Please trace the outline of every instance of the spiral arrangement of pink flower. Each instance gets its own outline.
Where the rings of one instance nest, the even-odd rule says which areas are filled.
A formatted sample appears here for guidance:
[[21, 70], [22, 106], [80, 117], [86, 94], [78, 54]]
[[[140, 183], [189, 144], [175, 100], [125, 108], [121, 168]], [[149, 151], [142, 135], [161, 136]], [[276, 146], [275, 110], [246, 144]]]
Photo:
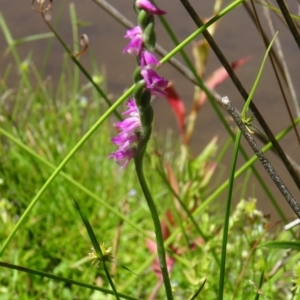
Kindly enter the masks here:
[[134, 6], [138, 16], [138, 26], [131, 29], [127, 30], [125, 38], [131, 39], [122, 52], [137, 56], [137, 60], [139, 65], [137, 69], [134, 73], [135, 88], [133, 98], [127, 101], [128, 110], [124, 113], [128, 118], [115, 124], [119, 132], [118, 136], [111, 139], [114, 144], [119, 147], [117, 151], [111, 153], [109, 157], [115, 160], [122, 168], [126, 167], [130, 160], [136, 156], [138, 149], [142, 149], [144, 144], [145, 146], [150, 136], [153, 114], [150, 104], [151, 96], [160, 96], [166, 94], [164, 90], [167, 86], [169, 81], [159, 76], [155, 70], [160, 65], [159, 61], [153, 53], [156, 40], [154, 28], [154, 19], [153, 15], [164, 15], [166, 12], [158, 8], [148, 0], [136, 0]]

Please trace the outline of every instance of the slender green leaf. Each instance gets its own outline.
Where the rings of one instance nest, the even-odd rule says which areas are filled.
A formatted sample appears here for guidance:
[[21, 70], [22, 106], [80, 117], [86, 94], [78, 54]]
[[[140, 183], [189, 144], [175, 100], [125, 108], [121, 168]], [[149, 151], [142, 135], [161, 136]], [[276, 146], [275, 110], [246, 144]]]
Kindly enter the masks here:
[[[68, 284], [71, 284], [79, 286], [93, 290], [96, 290], [107, 294], [114, 295], [113, 291], [94, 285], [87, 284], [83, 282], [78, 281], [48, 273], [16, 265], [10, 264], [11, 263], [0, 262], [0, 266], [2, 267], [11, 269], [16, 270], [30, 274], [51, 279], [58, 281], [64, 282]], [[118, 294], [119, 297], [124, 299], [133, 300], [137, 300], [139, 299], [126, 295], [122, 294]]]
[[278, 249], [287, 249], [300, 250], [300, 242], [286, 241], [270, 241], [272, 242], [267, 242], [260, 245], [260, 247], [264, 247]]
[[120, 299], [112, 279], [110, 275], [106, 265], [106, 261], [110, 263], [110, 257], [106, 257], [102, 250], [93, 230], [87, 218], [80, 208], [79, 204], [74, 200], [74, 203], [76, 208], [79, 213], [84, 224], [86, 228], [92, 243], [97, 254], [97, 258], [102, 264], [107, 278], [116, 298], [116, 299]]

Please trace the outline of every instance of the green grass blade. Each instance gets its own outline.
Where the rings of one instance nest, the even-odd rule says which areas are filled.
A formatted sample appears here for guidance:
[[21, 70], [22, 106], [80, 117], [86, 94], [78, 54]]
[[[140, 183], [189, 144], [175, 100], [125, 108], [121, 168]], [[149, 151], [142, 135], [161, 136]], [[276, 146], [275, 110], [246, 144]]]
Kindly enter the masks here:
[[[6, 268], [13, 269], [11, 270], [16, 270], [30, 274], [51, 279], [69, 284], [71, 284], [79, 286], [93, 290], [95, 290], [108, 294], [113, 295], [113, 291], [94, 285], [87, 284], [82, 282], [63, 277], [44, 272], [27, 268], [20, 266], [8, 263], [2, 262], [0, 262], [0, 266]], [[129, 300], [137, 300], [139, 299], [123, 294], [118, 293], [120, 294], [117, 295], [121, 298]]]
[[229, 223], [231, 208], [232, 197], [234, 178], [235, 180], [235, 169], [239, 150], [241, 137], [242, 135], [240, 131], [237, 134], [233, 152], [232, 161], [230, 169], [230, 173], [227, 199], [225, 217], [224, 216], [223, 237], [222, 242], [221, 259], [219, 279], [218, 300], [222, 300], [223, 298], [225, 278], [226, 278], [225, 269], [226, 264], [227, 244], [228, 237]]
[[190, 300], [194, 300], [197, 299], [197, 298], [202, 290], [206, 282], [206, 279], [205, 279], [198, 290], [192, 297]]
[[22, 80], [24, 81], [26, 87], [30, 89], [31, 89], [31, 86], [28, 78], [26, 72], [22, 71], [22, 61], [15, 47], [15, 42], [2, 14], [0, 13], [0, 28], [1, 28], [4, 35], [4, 37], [9, 48], [12, 53], [19, 70], [22, 76]]
[[[259, 3], [259, 4], [268, 8], [271, 10], [273, 10], [273, 11], [281, 14], [282, 16], [282, 11], [280, 9], [266, 3], [265, 3], [258, 1], [256, 2]], [[297, 15], [289, 13], [290, 17], [295, 20], [298, 21], [300, 21], [300, 17]]]
[[263, 283], [264, 275], [264, 271], [261, 273], [259, 285], [258, 288], [258, 290], [256, 292], [255, 300], [259, 300], [261, 293], [260, 295], [259, 291], [261, 288]]
[[287, 249], [300, 250], [300, 242], [286, 241], [270, 241], [272, 242], [267, 242], [260, 245], [260, 247], [264, 247], [276, 249]]
[[[220, 274], [218, 294], [218, 299], [221, 300], [223, 299], [225, 275], [225, 268], [226, 260], [227, 244], [229, 223], [230, 215], [232, 194], [236, 163], [237, 160], [241, 137], [241, 131], [238, 131], [236, 138], [233, 154], [232, 162], [230, 170], [230, 176], [229, 181], [227, 203], [224, 223], [223, 234], [222, 248], [221, 259]], [[252, 98], [257, 87], [259, 81], [261, 77], [268, 54], [273, 44], [278, 33], [273, 37], [273, 38], [264, 56], [262, 63], [255, 81], [248, 98], [243, 108], [242, 115], [245, 119], [247, 117], [245, 115], [247, 111]]]
[[37, 40], [53, 38], [54, 36], [54, 34], [50, 32], [46, 33], [45, 33], [33, 35], [22, 38], [15, 40], [14, 41], [14, 46], [17, 46], [25, 43], [37, 41]]
[[[76, 53], [80, 52], [79, 51], [79, 47], [78, 32], [77, 23], [78, 25], [75, 7], [74, 3], [71, 3], [70, 6], [70, 13], [72, 29], [73, 43], [73, 51]], [[73, 97], [75, 97], [78, 92], [79, 82], [79, 69], [75, 66], [74, 65], [73, 82]], [[73, 113], [77, 111], [76, 109], [73, 109]]]
[[249, 185], [250, 178], [252, 171], [251, 169], [248, 169], [245, 175], [245, 176], [242, 186], [240, 199], [246, 199], [247, 195], [246, 197], [247, 188]]
[[110, 262], [110, 258], [105, 257], [103, 252], [91, 226], [90, 223], [85, 215], [80, 208], [79, 204], [74, 200], [75, 206], [80, 215], [81, 218], [85, 226], [95, 250], [97, 254], [97, 260], [101, 262], [107, 278], [116, 298], [116, 299], [120, 299], [112, 279], [110, 275], [106, 265], [106, 261]]
[[241, 119], [243, 120], [246, 118], [246, 114], [248, 111], [249, 106], [252, 99], [255, 91], [257, 87], [262, 74], [263, 68], [264, 70], [265, 63], [267, 59], [269, 52], [279, 32], [277, 31], [273, 38], [272, 39], [266, 51], [261, 65], [257, 76], [256, 77], [253, 87], [250, 92], [247, 100], [243, 108], [241, 115]]
[[4, 37], [8, 45], [9, 49], [10, 49], [19, 68], [21, 67], [21, 63], [22, 63], [17, 51], [16, 50], [14, 44], [15, 46], [15, 42], [13, 38], [7, 25], [3, 16], [0, 11], [0, 26], [4, 35]]

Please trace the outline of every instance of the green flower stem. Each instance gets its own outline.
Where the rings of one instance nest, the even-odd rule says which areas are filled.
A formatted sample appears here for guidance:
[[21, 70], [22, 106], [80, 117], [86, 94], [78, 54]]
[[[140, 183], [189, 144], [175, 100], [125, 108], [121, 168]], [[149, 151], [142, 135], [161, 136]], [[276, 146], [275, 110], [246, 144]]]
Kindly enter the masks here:
[[134, 87], [133, 86], [127, 90], [101, 117], [89, 130], [80, 140], [68, 154], [55, 170], [42, 187], [33, 199], [25, 211], [20, 218], [15, 226], [12, 231], [4, 242], [0, 251], [0, 257], [2, 256], [6, 249], [9, 244], [17, 232], [20, 227], [24, 222], [26, 218], [32, 210], [41, 197], [48, 187], [64, 167], [80, 148], [96, 130], [115, 110], [116, 108], [132, 94]]
[[161, 226], [158, 213], [150, 192], [146, 181], [144, 176], [143, 167], [143, 159], [144, 151], [141, 151], [135, 158], [135, 165], [136, 171], [138, 178], [149, 208], [152, 218], [155, 230], [155, 234], [156, 240], [159, 263], [161, 271], [166, 292], [166, 296], [168, 300], [172, 300], [173, 298], [171, 286], [167, 267], [166, 258], [166, 254], [164, 245], [164, 241], [162, 233]]
[[235, 171], [238, 154], [240, 145], [241, 135], [241, 131], [238, 131], [235, 142], [230, 172], [228, 191], [228, 195], [227, 200], [225, 217], [224, 221], [223, 234], [222, 245], [220, 270], [219, 279], [218, 300], [222, 300], [223, 298], [225, 275], [226, 256], [227, 250], [227, 241], [228, 237], [229, 225], [231, 207], [232, 199], [233, 185], [235, 177]]

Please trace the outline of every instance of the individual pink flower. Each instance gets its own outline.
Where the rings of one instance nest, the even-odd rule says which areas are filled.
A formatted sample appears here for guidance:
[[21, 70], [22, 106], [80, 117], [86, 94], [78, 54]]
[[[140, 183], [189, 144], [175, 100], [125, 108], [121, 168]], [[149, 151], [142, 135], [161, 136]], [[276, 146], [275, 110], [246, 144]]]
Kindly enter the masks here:
[[140, 8], [145, 9], [149, 14], [158, 15], [162, 15], [166, 14], [166, 12], [158, 8], [154, 5], [148, 0], [137, 0], [136, 2], [136, 6]]
[[120, 130], [120, 132], [117, 137], [112, 137], [111, 141], [120, 148], [116, 152], [112, 152], [109, 158], [113, 158], [117, 163], [121, 165], [121, 169], [122, 168], [126, 167], [130, 160], [134, 157], [136, 153], [136, 149], [135, 144], [139, 141], [138, 131], [140, 130], [141, 124], [140, 119], [139, 112], [134, 100], [130, 98], [127, 103], [128, 110], [123, 113], [123, 115], [129, 115], [129, 117], [120, 122], [118, 122], [114, 125]]
[[147, 69], [142, 69], [141, 74], [145, 80], [147, 89], [149, 89], [153, 95], [162, 96], [162, 95], [166, 95], [166, 93], [164, 90], [167, 86], [169, 82], [169, 81], [159, 76], [154, 70], [145, 68]]
[[135, 27], [126, 31], [126, 33], [125, 38], [129, 38], [131, 40], [128, 45], [124, 48], [123, 53], [126, 53], [134, 55], [139, 55], [140, 52], [142, 48], [143, 42], [143, 34], [141, 28], [138, 26]]
[[161, 65], [159, 61], [152, 52], [151, 52], [147, 50], [143, 49], [140, 54], [140, 64], [142, 68], [150, 69], [154, 69], [159, 66]]
[[142, 31], [140, 27], [139, 26], [135, 26], [137, 27], [134, 27], [130, 29], [129, 28], [126, 32], [126, 35], [123, 37], [128, 38], [130, 38], [131, 39], [135, 37], [140, 34], [142, 34]]

